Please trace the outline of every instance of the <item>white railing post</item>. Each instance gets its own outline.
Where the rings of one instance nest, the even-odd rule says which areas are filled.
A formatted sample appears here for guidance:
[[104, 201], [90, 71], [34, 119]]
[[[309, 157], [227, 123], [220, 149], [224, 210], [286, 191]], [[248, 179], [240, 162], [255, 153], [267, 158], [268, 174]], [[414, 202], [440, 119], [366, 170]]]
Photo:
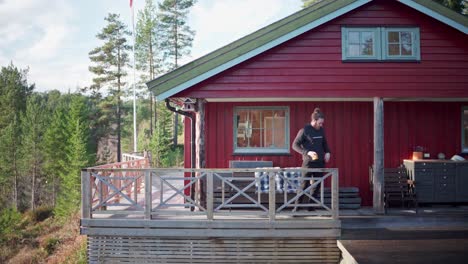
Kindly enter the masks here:
[[151, 190], [152, 192], [152, 182], [151, 171], [149, 170], [145, 170], [145, 219], [151, 219], [152, 203], [152, 195]]
[[275, 173], [268, 173], [269, 185], [269, 219], [270, 221], [274, 221], [275, 220], [276, 210], [276, 199], [275, 180], [275, 176], [274, 178]]
[[339, 193], [338, 174], [338, 170], [336, 167], [332, 172], [332, 205], [331, 203], [332, 209], [332, 218], [335, 220], [337, 220], [339, 216]]
[[208, 172], [207, 175], [207, 184], [206, 189], [207, 197], [207, 205], [206, 203], [207, 209], [207, 216], [208, 220], [213, 220], [213, 177], [213, 172]]
[[81, 218], [83, 219], [87, 219], [91, 218], [91, 206], [92, 208], [91, 201], [91, 186], [90, 181], [91, 181], [90, 177], [90, 173], [82, 169], [81, 174], [81, 189], [82, 197]]

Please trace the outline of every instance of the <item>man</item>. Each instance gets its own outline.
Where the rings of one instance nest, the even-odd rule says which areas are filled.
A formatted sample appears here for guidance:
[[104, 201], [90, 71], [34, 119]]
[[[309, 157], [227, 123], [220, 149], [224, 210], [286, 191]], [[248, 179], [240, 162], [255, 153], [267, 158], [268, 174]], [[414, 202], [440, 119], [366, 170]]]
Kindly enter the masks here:
[[[315, 108], [313, 113], [311, 115], [311, 122], [299, 131], [293, 143], [293, 149], [297, 152], [301, 154], [303, 159], [302, 168], [324, 168], [326, 163], [330, 161], [330, 150], [325, 136], [323, 127], [324, 121], [324, 116], [319, 108]], [[322, 177], [323, 173], [317, 172], [314, 173], [310, 172], [305, 175], [305, 177]], [[310, 186], [314, 181], [304, 180], [302, 183], [302, 190], [304, 190]], [[308, 196], [303, 195], [298, 200], [302, 203], [308, 203]], [[318, 197], [320, 190], [320, 184], [314, 189], [313, 196]], [[309, 210], [313, 210], [313, 208], [309, 208]]]

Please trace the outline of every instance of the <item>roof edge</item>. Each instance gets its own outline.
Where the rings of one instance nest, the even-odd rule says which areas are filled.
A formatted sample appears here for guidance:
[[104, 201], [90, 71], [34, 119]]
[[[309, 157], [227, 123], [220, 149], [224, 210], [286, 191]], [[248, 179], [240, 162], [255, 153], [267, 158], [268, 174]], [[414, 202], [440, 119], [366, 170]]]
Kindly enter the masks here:
[[[468, 18], [449, 9], [444, 6], [432, 1], [423, 0], [425, 1], [417, 0], [397, 0], [400, 2], [431, 17], [464, 33], [464, 34], [468, 34]], [[463, 22], [460, 20], [465, 20]], [[465, 24], [462, 23], [465, 22]]]
[[[346, 4], [332, 12], [325, 15], [281, 36], [254, 49], [233, 59], [226, 62], [187, 81], [177, 85], [170, 89], [163, 92], [156, 96], [157, 100], [163, 100], [190, 87], [219, 73], [243, 62], [265, 51], [275, 47], [283, 43], [308, 31], [332, 20], [359, 7], [372, 1], [373, 0], [357, 0]], [[151, 89], [157, 85], [152, 85], [154, 80], [147, 83], [147, 86]], [[253, 33], [248, 35], [244, 38], [250, 37]], [[291, 16], [284, 18], [285, 21]], [[204, 55], [206, 56], [211, 55], [210, 54]], [[219, 51], [217, 50], [213, 52]]]
[[[319, 2], [275, 22], [190, 62], [177, 69], [163, 75], [146, 83], [147, 87], [155, 93], [157, 100], [164, 100], [218, 74], [288, 41], [300, 35], [368, 3], [374, 0], [329, 0]], [[395, 0], [398, 2], [418, 11], [468, 35], [468, 18], [435, 2], [426, 0]]]

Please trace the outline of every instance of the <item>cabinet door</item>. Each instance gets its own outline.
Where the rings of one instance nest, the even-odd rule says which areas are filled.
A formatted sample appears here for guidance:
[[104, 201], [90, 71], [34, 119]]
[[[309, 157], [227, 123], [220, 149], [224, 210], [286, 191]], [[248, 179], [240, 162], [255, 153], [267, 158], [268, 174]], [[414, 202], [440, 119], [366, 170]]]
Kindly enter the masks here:
[[427, 203], [434, 202], [434, 194], [435, 184], [434, 179], [433, 170], [429, 168], [422, 168], [420, 169], [415, 169], [414, 172], [414, 177], [413, 177], [415, 181], [416, 191], [418, 197], [418, 201], [422, 203]]
[[457, 202], [468, 202], [468, 164], [457, 164], [456, 181], [456, 198]]
[[436, 202], [455, 202], [456, 193], [455, 182], [456, 171], [455, 166], [442, 166], [434, 169], [435, 189], [435, 198]]

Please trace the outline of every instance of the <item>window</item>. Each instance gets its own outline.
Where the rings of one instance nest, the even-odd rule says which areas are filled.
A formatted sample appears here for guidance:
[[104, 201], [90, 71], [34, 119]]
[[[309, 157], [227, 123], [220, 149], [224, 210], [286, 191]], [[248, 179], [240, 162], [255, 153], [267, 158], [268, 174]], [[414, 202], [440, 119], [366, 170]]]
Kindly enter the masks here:
[[396, 60], [401, 61], [403, 60], [416, 61], [420, 60], [419, 39], [419, 28], [396, 28], [374, 27], [365, 28], [343, 27], [342, 30], [342, 59], [345, 61], [350, 61], [355, 60], [359, 61], [374, 60]]
[[383, 45], [385, 52], [383, 52], [385, 60], [420, 60], [419, 45], [419, 30], [415, 28], [383, 28], [382, 31], [383, 41]]
[[234, 110], [234, 153], [257, 153], [274, 154], [289, 153], [289, 107], [236, 107]]
[[377, 28], [343, 28], [343, 47], [345, 47], [343, 51], [343, 60], [351, 59], [358, 60], [378, 60], [380, 57], [380, 43], [379, 32]]
[[462, 152], [467, 153], [468, 153], [468, 106], [462, 108]]

